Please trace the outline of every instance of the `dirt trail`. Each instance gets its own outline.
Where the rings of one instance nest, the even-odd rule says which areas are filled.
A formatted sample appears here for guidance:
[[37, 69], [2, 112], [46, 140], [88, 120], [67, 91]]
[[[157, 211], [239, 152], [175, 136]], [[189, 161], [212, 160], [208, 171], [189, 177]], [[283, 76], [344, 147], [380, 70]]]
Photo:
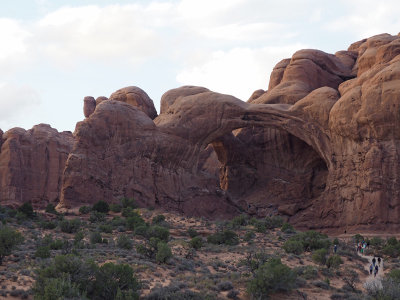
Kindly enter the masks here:
[[[384, 262], [382, 258], [381, 257], [381, 262], [379, 266], [377, 258], [376, 256], [376, 264], [378, 264], [379, 271], [378, 272], [375, 278], [374, 273], [374, 271], [370, 276], [369, 274], [364, 284], [364, 286], [374, 284], [374, 285], [380, 287], [378, 288], [382, 288], [382, 283], [381, 283], [384, 273]], [[369, 273], [371, 263], [372, 265], [372, 260], [374, 256], [364, 255], [361, 256], [368, 259], [368, 263], [365, 264], [365, 268], [368, 272]]]

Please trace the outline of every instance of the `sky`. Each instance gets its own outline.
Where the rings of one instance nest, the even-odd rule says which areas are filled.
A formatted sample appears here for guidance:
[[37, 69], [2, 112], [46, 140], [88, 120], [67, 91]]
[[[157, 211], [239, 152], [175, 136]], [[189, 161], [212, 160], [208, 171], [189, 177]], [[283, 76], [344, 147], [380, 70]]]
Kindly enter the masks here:
[[267, 88], [270, 74], [275, 64], [285, 58], [289, 58], [297, 50], [309, 48], [322, 50], [329, 53], [347, 49], [353, 42], [381, 33], [399, 34], [400, 28], [400, 3], [396, 0], [379, 1], [363, 0], [330, 1], [320, 0], [161, 0], [157, 1], [53, 0], [0, 0], [0, 128], [4, 131], [14, 127], [29, 129], [35, 124], [46, 123], [61, 131], [74, 131], [76, 122], [83, 120], [83, 97], [88, 96], [109, 96], [118, 89], [128, 86], [137, 86], [146, 91], [159, 111], [161, 97], [164, 92], [183, 85], [194, 85], [206, 87], [213, 91], [232, 95], [246, 101], [254, 90]]

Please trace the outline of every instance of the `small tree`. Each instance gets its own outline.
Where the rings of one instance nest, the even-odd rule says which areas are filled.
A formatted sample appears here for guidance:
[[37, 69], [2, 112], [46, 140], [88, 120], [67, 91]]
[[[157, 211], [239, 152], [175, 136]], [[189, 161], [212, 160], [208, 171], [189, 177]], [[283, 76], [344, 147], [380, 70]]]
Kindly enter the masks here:
[[93, 292], [93, 299], [117, 299], [117, 293], [118, 295], [118, 299], [138, 299], [139, 297], [138, 293], [139, 287], [139, 283], [134, 275], [133, 270], [129, 265], [125, 264], [117, 265], [113, 263], [107, 263], [99, 267], [95, 275], [95, 280]]
[[190, 246], [195, 249], [200, 249], [203, 245], [203, 238], [201, 236], [197, 236], [193, 238], [192, 238], [190, 242]]
[[165, 263], [169, 260], [168, 259], [172, 257], [172, 253], [170, 248], [167, 243], [160, 241], [157, 245], [156, 261], [160, 263]]
[[284, 243], [283, 248], [287, 253], [292, 253], [298, 255], [299, 255], [304, 252], [303, 251], [304, 248], [302, 242], [300, 241], [293, 240], [289, 240]]
[[79, 209], [79, 213], [82, 214], [88, 214], [91, 210], [92, 209], [88, 206], [81, 206]]
[[120, 235], [117, 241], [117, 245], [120, 249], [121, 248], [129, 250], [132, 249], [133, 245], [133, 243], [131, 239], [126, 235], [122, 234], [123, 235]]
[[6, 256], [10, 255], [12, 251], [15, 247], [23, 242], [23, 238], [21, 234], [17, 231], [12, 230], [8, 227], [4, 226], [5, 227], [0, 227], [0, 265], [2, 265], [3, 258]]
[[54, 205], [50, 203], [49, 202], [45, 209], [45, 212], [53, 214], [57, 214], [57, 212]]
[[81, 225], [81, 223], [80, 219], [76, 218], [77, 219], [68, 220], [64, 220], [59, 223], [60, 228], [62, 232], [69, 233], [74, 233], [78, 231]]
[[340, 264], [344, 263], [343, 262], [340, 256], [335, 254], [335, 255], [330, 256], [327, 261], [326, 264], [328, 268], [338, 268]]
[[104, 201], [101, 200], [99, 201], [93, 205], [92, 210], [107, 214], [109, 212], [110, 208], [108, 203]]
[[96, 231], [95, 232], [91, 232], [89, 237], [90, 239], [90, 243], [93, 244], [102, 243], [102, 237], [100, 233]]
[[269, 295], [275, 292], [282, 291], [290, 291], [295, 285], [296, 276], [294, 272], [287, 266], [281, 263], [281, 259], [273, 258], [261, 266], [255, 273], [254, 278], [250, 281], [247, 289], [249, 293], [256, 299], [267, 299]]
[[18, 211], [22, 213], [27, 217], [29, 218], [33, 218], [35, 214], [34, 213], [32, 205], [30, 202], [24, 202], [18, 209]]
[[315, 250], [312, 256], [312, 260], [317, 263], [323, 265], [327, 264], [326, 263], [326, 258], [328, 253], [327, 249], [322, 248], [322, 249]]

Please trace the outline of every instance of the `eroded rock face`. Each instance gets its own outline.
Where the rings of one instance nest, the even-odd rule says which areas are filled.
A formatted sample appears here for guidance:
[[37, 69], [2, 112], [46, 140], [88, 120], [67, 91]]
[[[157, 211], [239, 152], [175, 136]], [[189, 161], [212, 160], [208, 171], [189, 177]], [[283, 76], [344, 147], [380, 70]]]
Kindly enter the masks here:
[[194, 157], [190, 152], [195, 145], [189, 145], [186, 139], [171, 135], [161, 131], [147, 115], [138, 108], [119, 101], [109, 100], [101, 103], [90, 117], [84, 121], [79, 123], [74, 134], [76, 142], [67, 162], [65, 171], [60, 203], [59, 207], [71, 207], [94, 203], [99, 200], [112, 201], [118, 201], [123, 197], [132, 197], [141, 205], [152, 207], [161, 207], [183, 212], [189, 215], [204, 215], [221, 218], [231, 215], [238, 210], [229, 202], [224, 192], [215, 184], [215, 180], [202, 176], [198, 176], [193, 170], [196, 164], [192, 161]]
[[237, 206], [259, 216], [280, 213], [296, 226], [306, 228], [322, 228], [340, 231], [366, 229], [387, 230], [399, 228], [400, 200], [399, 174], [400, 82], [399, 38], [395, 36], [381, 35], [355, 43], [346, 51], [340, 51], [333, 55], [315, 50], [302, 50], [295, 53], [292, 58], [280, 61], [272, 73], [268, 91], [257, 90], [247, 103], [233, 97], [212, 92], [204, 88], [187, 86], [169, 91], [162, 97], [162, 113], [153, 121], [138, 109], [113, 100], [103, 102], [90, 117], [78, 125], [75, 134], [77, 140], [66, 167], [60, 206], [75, 206], [77, 199], [89, 204], [99, 200], [115, 201], [122, 196], [133, 196], [144, 205], [159, 206], [197, 215], [218, 216], [222, 211], [226, 214], [235, 213]]
[[[161, 114], [157, 117], [151, 100], [140, 88], [130, 87], [119, 90], [106, 101], [99, 101], [95, 110], [83, 121], [78, 123], [74, 134], [75, 142], [66, 164], [62, 184], [59, 207], [71, 208], [104, 200], [110, 202], [118, 201], [122, 197], [134, 197], [141, 205], [167, 208], [187, 214], [220, 218], [236, 214], [242, 209], [259, 217], [277, 213], [287, 217], [288, 221], [300, 228], [314, 228], [349, 232], [361, 230], [398, 230], [400, 226], [400, 82], [400, 37], [384, 34], [354, 43], [345, 51], [329, 54], [316, 50], [299, 50], [292, 58], [280, 61], [272, 72], [268, 91], [257, 90], [246, 103], [232, 96], [215, 93], [201, 87], [186, 86], [166, 92], [162, 97]], [[28, 193], [30, 186], [39, 186], [34, 180], [20, 181], [4, 174], [34, 173], [25, 162], [35, 156], [24, 150], [35, 144], [31, 140], [43, 141], [32, 132], [16, 129], [3, 134], [0, 158], [0, 178], [2, 199], [15, 199]], [[27, 159], [6, 158], [18, 154]], [[43, 153], [40, 146], [36, 152]]]
[[157, 118], [157, 112], [155, 109], [153, 101], [149, 97], [146, 92], [139, 88], [134, 86], [129, 86], [131, 87], [126, 87], [118, 90], [111, 95], [109, 99], [124, 102], [136, 107], [137, 107], [150, 117], [152, 119]]
[[59, 194], [61, 187], [62, 180], [61, 180], [66, 161], [73, 144], [73, 138], [71, 132], [59, 132], [46, 124], [40, 124], [27, 131], [21, 128], [13, 128], [3, 134], [2, 139], [0, 157], [0, 205], [18, 206], [26, 202], [31, 202], [34, 208], [44, 208], [48, 203], [57, 204], [59, 201]]

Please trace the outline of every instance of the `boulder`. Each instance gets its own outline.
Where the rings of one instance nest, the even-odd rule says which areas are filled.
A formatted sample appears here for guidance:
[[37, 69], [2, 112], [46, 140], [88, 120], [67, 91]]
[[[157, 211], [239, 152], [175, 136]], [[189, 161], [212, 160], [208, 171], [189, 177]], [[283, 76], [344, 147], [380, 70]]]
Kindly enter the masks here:
[[96, 106], [100, 104], [100, 103], [104, 101], [109, 100], [107, 97], [103, 96], [100, 96], [96, 98]]
[[148, 96], [146, 92], [139, 88], [134, 86], [130, 86], [118, 90], [112, 94], [109, 98], [111, 100], [119, 101], [127, 103], [133, 106], [137, 107], [141, 110], [152, 119], [157, 118], [157, 112], [154, 106], [152, 99]]

